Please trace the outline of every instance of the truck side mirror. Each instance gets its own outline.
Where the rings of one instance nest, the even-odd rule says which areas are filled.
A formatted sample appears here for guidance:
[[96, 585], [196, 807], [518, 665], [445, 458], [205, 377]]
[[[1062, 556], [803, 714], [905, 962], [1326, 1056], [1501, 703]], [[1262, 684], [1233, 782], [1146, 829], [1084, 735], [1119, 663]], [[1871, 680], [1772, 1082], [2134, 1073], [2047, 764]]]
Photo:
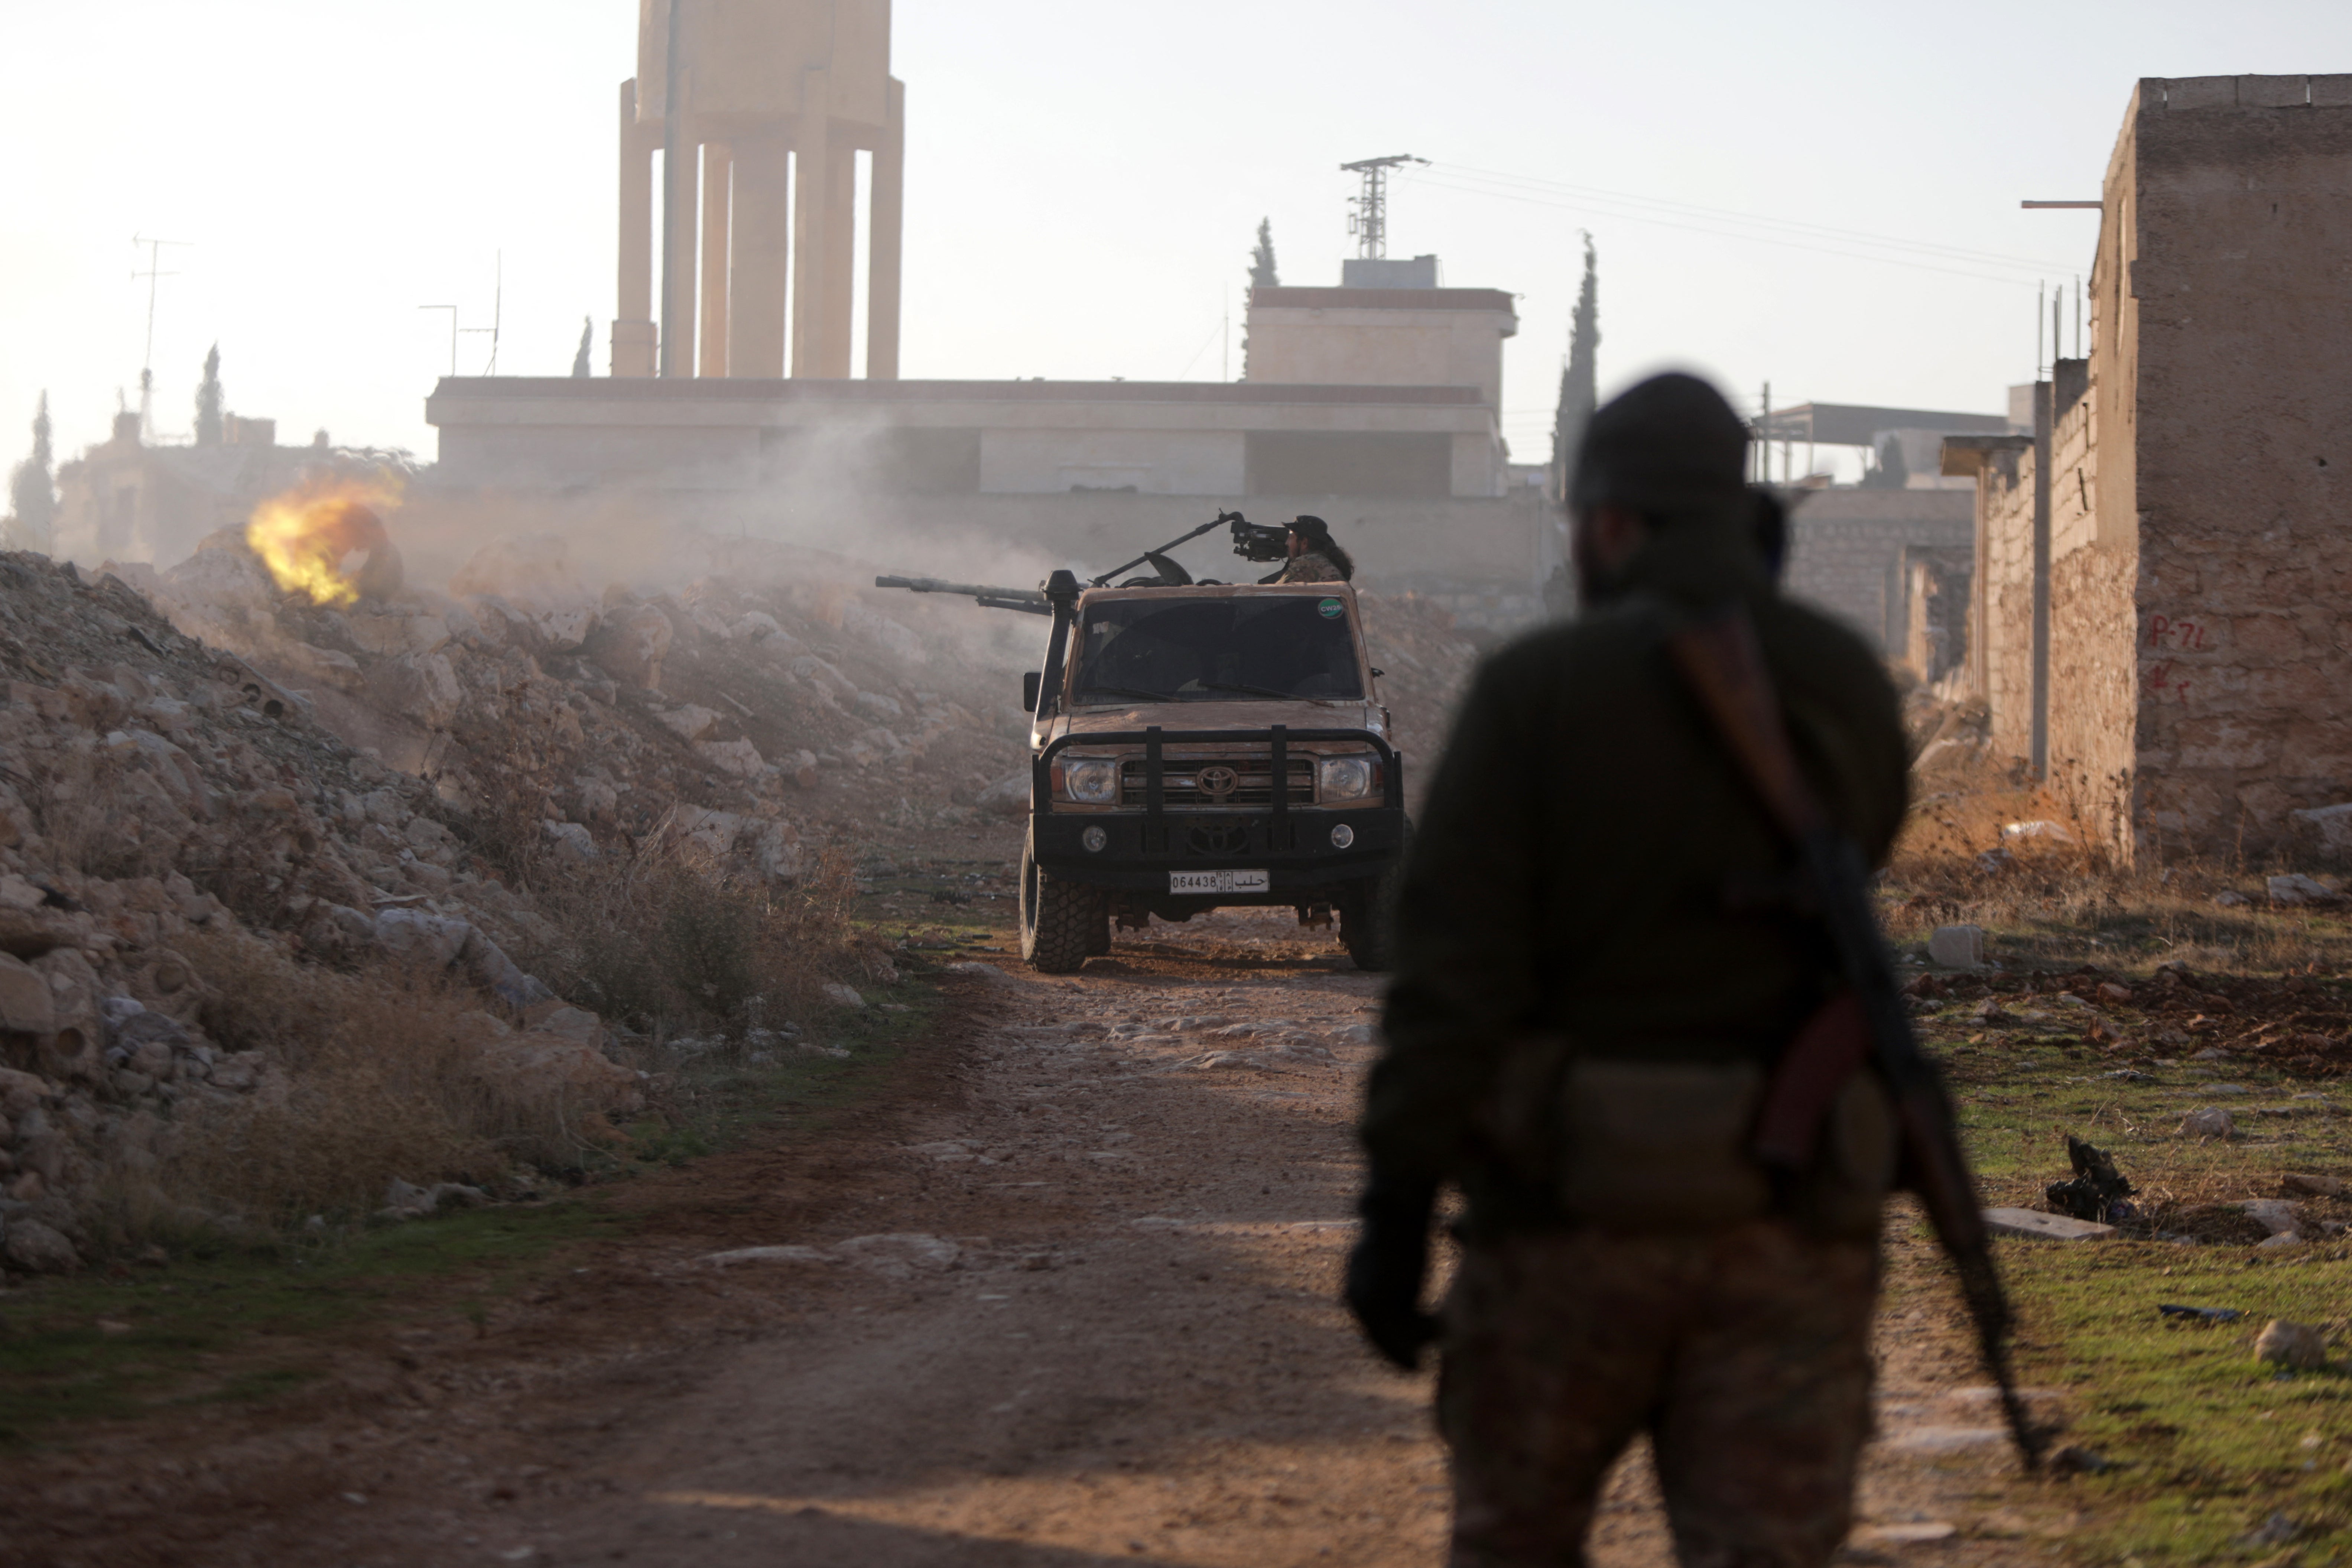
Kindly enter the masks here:
[[1023, 708], [1033, 714], [1037, 711], [1041, 696], [1042, 681], [1042, 671], [1025, 671], [1023, 678]]

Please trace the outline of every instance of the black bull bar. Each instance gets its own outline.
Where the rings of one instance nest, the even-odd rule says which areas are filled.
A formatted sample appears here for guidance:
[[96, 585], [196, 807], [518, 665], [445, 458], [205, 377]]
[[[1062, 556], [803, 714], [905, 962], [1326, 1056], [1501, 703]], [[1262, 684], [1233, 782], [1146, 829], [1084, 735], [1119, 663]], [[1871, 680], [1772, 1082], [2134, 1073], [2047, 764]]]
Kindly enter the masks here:
[[[1298, 730], [1276, 724], [1264, 729], [1167, 730], [1160, 727], [1066, 735], [1045, 745], [1033, 760], [1033, 846], [1039, 861], [1060, 874], [1105, 886], [1164, 887], [1164, 873], [1145, 867], [1268, 865], [1275, 871], [1276, 902], [1284, 887], [1299, 889], [1374, 874], [1402, 848], [1403, 790], [1400, 755], [1382, 736], [1359, 728]], [[1354, 816], [1356, 842], [1345, 852], [1322, 842], [1322, 836], [1294, 831], [1287, 784], [1290, 748], [1297, 742], [1353, 742], [1375, 752], [1381, 765], [1382, 789], [1378, 798], [1317, 808], [1315, 822]], [[1269, 801], [1265, 805], [1169, 813], [1164, 796], [1167, 747], [1265, 744], [1269, 754]], [[1141, 748], [1146, 792], [1143, 813], [1072, 810], [1053, 799], [1051, 773], [1055, 759], [1072, 747], [1104, 747]], [[1111, 829], [1112, 840], [1100, 854], [1079, 851], [1076, 837], [1082, 822]], [[1223, 823], [1241, 831], [1241, 840], [1213, 847], [1190, 842]], [[1189, 831], [1171, 833], [1171, 822]]]

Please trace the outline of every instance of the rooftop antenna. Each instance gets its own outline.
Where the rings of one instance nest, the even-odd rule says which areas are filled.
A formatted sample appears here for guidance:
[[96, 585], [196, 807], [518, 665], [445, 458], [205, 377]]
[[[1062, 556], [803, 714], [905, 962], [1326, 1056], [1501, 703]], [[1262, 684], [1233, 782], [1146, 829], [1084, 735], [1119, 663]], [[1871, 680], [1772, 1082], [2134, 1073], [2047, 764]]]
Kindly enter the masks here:
[[[492, 324], [487, 328], [480, 327], [456, 329], [456, 320], [453, 312], [453, 329], [470, 334], [489, 335], [492, 339], [488, 362], [484, 374], [492, 376], [496, 375], [502, 312], [502, 250], [497, 253], [494, 275], [494, 309]], [[454, 336], [453, 332], [453, 374], [455, 366]]]
[[488, 327], [461, 327], [458, 307], [453, 304], [429, 304], [417, 307], [422, 311], [443, 310], [449, 312], [450, 331], [450, 376], [457, 376], [458, 369], [458, 339], [462, 334], [488, 335], [492, 338], [489, 360], [484, 374], [494, 375], [496, 372], [502, 313], [502, 250], [498, 253], [494, 276], [494, 306], [493, 323]]
[[1409, 164], [1429, 165], [1429, 160], [1410, 155], [1391, 155], [1341, 164], [1340, 171], [1360, 174], [1362, 192], [1349, 200], [1349, 232], [1359, 238], [1359, 258], [1369, 259], [1385, 258], [1387, 237], [1385, 207], [1387, 172]]
[[151, 283], [141, 380], [142, 396], [140, 413], [142, 439], [152, 442], [152, 340], [157, 296], [157, 282], [163, 276], [177, 276], [177, 272], [165, 272], [160, 269], [160, 249], [166, 246], [187, 247], [194, 243], [133, 236], [132, 245], [149, 247], [149, 266], [144, 272], [134, 269], [131, 278], [134, 281], [143, 277]]

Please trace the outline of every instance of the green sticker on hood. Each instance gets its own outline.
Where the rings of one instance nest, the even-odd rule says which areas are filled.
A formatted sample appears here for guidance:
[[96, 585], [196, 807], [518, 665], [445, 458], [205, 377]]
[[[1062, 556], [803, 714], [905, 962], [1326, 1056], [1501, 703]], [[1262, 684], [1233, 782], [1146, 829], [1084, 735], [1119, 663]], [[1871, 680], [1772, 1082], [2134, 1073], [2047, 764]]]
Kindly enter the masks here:
[[1345, 613], [1342, 602], [1336, 598], [1325, 598], [1318, 603], [1318, 610], [1325, 618], [1338, 618]]

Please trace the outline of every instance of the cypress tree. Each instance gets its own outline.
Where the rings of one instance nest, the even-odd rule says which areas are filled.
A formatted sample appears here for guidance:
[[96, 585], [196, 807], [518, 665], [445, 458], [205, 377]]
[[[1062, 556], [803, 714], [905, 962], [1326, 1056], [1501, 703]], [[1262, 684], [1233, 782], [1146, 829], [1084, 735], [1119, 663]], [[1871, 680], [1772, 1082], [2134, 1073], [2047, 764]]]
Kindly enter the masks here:
[[224, 390], [219, 378], [220, 355], [216, 342], [210, 350], [204, 363], [204, 373], [195, 398], [194, 440], [198, 447], [220, 446], [224, 439]]
[[1270, 232], [1270, 218], [1262, 218], [1257, 233], [1257, 243], [1251, 255], [1250, 282], [1253, 287], [1278, 287], [1276, 256]]
[[1552, 463], [1555, 493], [1565, 501], [1577, 450], [1586, 423], [1597, 406], [1597, 281], [1596, 255], [1590, 234], [1585, 232], [1582, 282], [1574, 313], [1568, 359], [1562, 374], [1556, 418]]
[[52, 474], [51, 426], [45, 390], [41, 395], [33, 427], [34, 444], [31, 456], [14, 469], [11, 484], [13, 524], [9, 531], [9, 544], [17, 548], [46, 550], [58, 509]]
[[587, 378], [591, 376], [591, 354], [593, 333], [593, 318], [583, 318], [583, 328], [570, 375], [575, 378]]

